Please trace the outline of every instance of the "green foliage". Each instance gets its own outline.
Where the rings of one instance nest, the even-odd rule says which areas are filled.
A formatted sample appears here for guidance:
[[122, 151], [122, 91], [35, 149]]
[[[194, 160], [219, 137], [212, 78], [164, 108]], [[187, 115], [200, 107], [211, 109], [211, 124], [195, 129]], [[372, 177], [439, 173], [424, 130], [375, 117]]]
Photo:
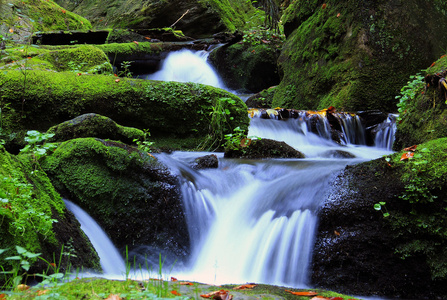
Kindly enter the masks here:
[[149, 136], [150, 138], [150, 133], [148, 129], [145, 129], [144, 132], [144, 139], [142, 142], [141, 140], [137, 138], [132, 141], [135, 142], [139, 150], [143, 151], [144, 152], [151, 152], [151, 148], [154, 143], [154, 142], [148, 140]]
[[119, 71], [117, 75], [120, 77], [125, 77], [132, 78], [132, 74], [129, 69], [131, 65], [132, 62], [130, 61], [124, 61], [122, 62], [121, 63], [121, 71]]
[[381, 202], [374, 204], [374, 209], [378, 211], [382, 211], [383, 216], [385, 217], [389, 217], [390, 215], [388, 211], [387, 211], [385, 206], [386, 204], [386, 202], [381, 201]]
[[401, 88], [400, 94], [395, 97], [399, 101], [397, 105], [398, 109], [399, 115], [397, 119], [401, 120], [407, 111], [407, 107], [410, 101], [416, 97], [416, 96], [421, 90], [424, 86], [424, 76], [420, 73], [426, 71], [423, 70], [415, 75], [411, 75], [409, 80], [406, 85]]
[[247, 137], [246, 132], [239, 127], [235, 127], [237, 128], [234, 128], [233, 133], [226, 134], [225, 137], [225, 142], [222, 146], [224, 147], [225, 151], [234, 150], [242, 150], [243, 153], [245, 153], [245, 148], [249, 146], [251, 143], [251, 139], [256, 139], [260, 140], [262, 138], [258, 137], [252, 136]]
[[247, 45], [253, 46], [261, 44], [269, 44], [278, 45], [282, 44], [285, 40], [285, 36], [276, 32], [276, 31], [259, 26], [260, 27], [253, 28], [249, 30], [244, 32], [243, 39], [244, 44], [249, 44]]
[[41, 133], [35, 130], [27, 131], [27, 135], [24, 140], [28, 143], [24, 148], [19, 151], [25, 153], [32, 154], [32, 155], [36, 162], [49, 151], [55, 150], [57, 147], [57, 143], [48, 143], [45, 141], [55, 135], [51, 133]]
[[[4, 277], [5, 285], [0, 289], [13, 289], [19, 285], [23, 281], [24, 277], [29, 270], [32, 262], [34, 262], [41, 253], [33, 253], [28, 251], [24, 248], [20, 246], [15, 246], [17, 255], [9, 256], [3, 259], [10, 262], [12, 268], [9, 270], [5, 270], [3, 266], [0, 267], [1, 271], [0, 272]], [[9, 249], [0, 249], [0, 255], [6, 252]]]

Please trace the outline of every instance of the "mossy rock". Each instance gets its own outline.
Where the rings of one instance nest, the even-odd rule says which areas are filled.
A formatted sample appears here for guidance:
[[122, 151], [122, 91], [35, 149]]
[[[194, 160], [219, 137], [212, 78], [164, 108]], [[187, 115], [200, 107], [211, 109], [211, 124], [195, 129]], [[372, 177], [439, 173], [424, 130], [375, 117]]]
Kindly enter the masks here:
[[[87, 31], [92, 28], [90, 22], [86, 19], [61, 7], [52, 0], [21, 1], [15, 0], [9, 1], [0, 1], [0, 19], [3, 21], [0, 25], [0, 35], [7, 37], [12, 35], [12, 39], [16, 41], [27, 42], [33, 33], [41, 31], [53, 31], [78, 30]], [[13, 30], [13, 34], [8, 30]]]
[[332, 106], [345, 111], [358, 111], [370, 109], [377, 109], [387, 112], [397, 111], [395, 97], [410, 75], [425, 67], [442, 54], [447, 37], [441, 33], [447, 29], [446, 14], [446, 4], [442, 1], [358, 1], [328, 2], [323, 5], [320, 1], [295, 0], [284, 13], [283, 22], [288, 37], [278, 61], [284, 75], [274, 97], [273, 106], [278, 106], [299, 109], [321, 109]]
[[215, 0], [197, 0], [193, 1], [177, 0], [160, 1], [152, 0], [144, 2], [132, 0], [96, 1], [90, 0], [88, 1], [76, 2], [64, 0], [57, 0], [59, 4], [80, 15], [85, 16], [91, 21], [94, 26], [101, 28], [108, 26], [112, 26], [115, 28], [145, 29], [150, 28], [161, 28], [174, 27], [182, 31], [185, 35], [197, 38], [206, 36], [208, 37], [215, 33], [222, 31], [228, 31], [233, 32], [237, 29], [240, 29], [261, 24], [261, 18], [256, 17], [259, 12], [252, 6], [251, 2], [243, 1]]
[[276, 87], [277, 86], [273, 86], [249, 97], [245, 102], [247, 106], [247, 107], [252, 108], [272, 108], [272, 106], [273, 98]]
[[[123, 251], [128, 247], [129, 251], [135, 253], [157, 259], [160, 251], [164, 253], [170, 253], [181, 261], [189, 252], [189, 238], [176, 177], [169, 172], [167, 168], [152, 157], [136, 148], [121, 143], [92, 138], [81, 138], [67, 141], [62, 143], [51, 156], [47, 156], [41, 163], [42, 167], [51, 179], [56, 189], [68, 199], [77, 204], [94, 218], [111, 238], [115, 245]], [[150, 252], [149, 247], [155, 252]]]
[[141, 130], [135, 128], [127, 127], [119, 125], [111, 119], [94, 113], [89, 113], [80, 116], [52, 127], [46, 132], [54, 134], [50, 141], [56, 141], [60, 142], [83, 137], [95, 137], [103, 139], [109, 139], [124, 142], [122, 143], [130, 144], [135, 143], [135, 140], [140, 141], [144, 141], [145, 137], [145, 133]]
[[210, 61], [215, 67], [227, 87], [231, 89], [254, 93], [259, 92], [272, 86], [277, 85], [280, 81], [277, 65], [277, 61], [279, 54], [279, 50], [276, 44], [271, 45], [266, 44], [252, 45], [241, 43], [237, 43], [229, 46], [223, 46], [210, 53]]
[[231, 132], [237, 127], [247, 129], [249, 121], [246, 105], [240, 98], [226, 91], [205, 85], [190, 83], [163, 82], [124, 78], [102, 75], [89, 75], [64, 72], [57, 73], [34, 70], [27, 70], [26, 72], [10, 71], [0, 73], [0, 90], [4, 107], [2, 111], [3, 133], [7, 134], [29, 129], [45, 131], [50, 127], [86, 113], [97, 113], [110, 118], [122, 125], [142, 129], [148, 129], [153, 136], [185, 138], [195, 137], [201, 142], [222, 139], [224, 135]]
[[369, 162], [346, 167], [328, 187], [328, 197], [319, 213], [320, 219], [319, 231], [314, 252], [312, 281], [313, 285], [352, 294], [375, 295], [391, 298], [442, 299], [446, 298], [445, 285], [447, 281], [447, 262], [445, 252], [447, 241], [447, 220], [444, 213], [447, 208], [447, 199], [445, 193], [447, 178], [446, 158], [447, 138], [441, 138], [420, 145], [412, 152], [413, 158], [401, 160], [402, 155], [409, 151], [404, 151]]
[[[59, 264], [53, 259], [62, 257], [61, 252], [67, 253], [71, 252], [72, 256], [63, 258], [60, 265], [61, 271], [68, 271], [69, 263], [73, 267], [100, 270], [99, 259], [89, 240], [81, 230], [80, 225], [72, 214], [66, 210], [61, 197], [56, 191], [44, 171], [40, 168], [38, 163], [29, 155], [14, 156], [5, 151], [4, 147], [0, 145], [0, 215], [1, 221], [0, 249], [8, 249], [1, 256], [3, 271], [10, 271], [14, 262], [4, 258], [18, 255], [14, 246], [20, 246], [33, 253], [41, 253], [41, 257], [49, 262]], [[36, 258], [28, 258], [32, 266], [29, 273], [43, 274], [50, 266]], [[1, 276], [0, 285], [4, 284], [5, 277]]]
[[447, 137], [447, 104], [446, 89], [440, 80], [446, 76], [447, 59], [444, 55], [439, 59], [430, 67], [421, 74], [424, 78], [414, 91], [414, 97], [408, 99], [402, 106], [402, 112], [399, 116], [400, 120], [397, 124], [397, 130], [393, 149], [397, 151], [410, 146], [443, 137]]
[[224, 158], [244, 158], [253, 159], [276, 158], [304, 158], [304, 154], [295, 149], [284, 142], [277, 141], [268, 139], [253, 139], [249, 145], [240, 149], [234, 150], [229, 150], [225, 151]]

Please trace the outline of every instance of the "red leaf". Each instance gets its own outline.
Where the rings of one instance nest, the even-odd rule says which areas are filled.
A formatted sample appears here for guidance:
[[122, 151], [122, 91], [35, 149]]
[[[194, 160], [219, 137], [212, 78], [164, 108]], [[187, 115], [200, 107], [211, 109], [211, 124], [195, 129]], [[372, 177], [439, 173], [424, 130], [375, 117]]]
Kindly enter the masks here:
[[182, 295], [178, 292], [174, 290], [172, 290], [171, 293], [172, 294], [176, 296], [180, 296]]
[[316, 296], [318, 293], [311, 291], [294, 292], [289, 290], [285, 290], [285, 292], [292, 293], [290, 294], [301, 296]]
[[178, 281], [177, 278], [173, 277], [171, 277], [171, 281]]
[[137, 41], [133, 41], [134, 43], [138, 45], [139, 43]]
[[320, 8], [325, 9], [327, 5], [325, 3], [321, 5], [323, 6]]
[[414, 154], [413, 152], [407, 152], [403, 154], [402, 155], [400, 160], [402, 161], [403, 160], [407, 160], [413, 158]]
[[180, 282], [179, 285], [195, 285], [193, 283], [189, 282]]
[[257, 285], [254, 284], [244, 284], [246, 285], [241, 285], [234, 288], [232, 289], [237, 290], [252, 289]]
[[402, 149], [405, 151], [410, 151], [414, 152], [416, 149], [418, 145], [413, 145], [413, 146]]

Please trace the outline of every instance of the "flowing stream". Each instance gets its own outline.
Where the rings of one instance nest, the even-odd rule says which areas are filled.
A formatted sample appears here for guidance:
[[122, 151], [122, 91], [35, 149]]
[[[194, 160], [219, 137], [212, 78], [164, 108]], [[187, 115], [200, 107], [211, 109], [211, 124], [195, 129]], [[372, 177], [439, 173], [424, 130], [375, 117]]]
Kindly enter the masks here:
[[[284, 141], [305, 154], [306, 159], [272, 159], [260, 160], [224, 159], [222, 153], [215, 153], [219, 158], [219, 167], [215, 169], [193, 170], [188, 165], [196, 158], [210, 153], [176, 152], [170, 155], [161, 154], [156, 157], [179, 176], [190, 238], [192, 243], [192, 254], [185, 267], [174, 269], [173, 273], [179, 278], [213, 284], [253, 282], [298, 287], [308, 286], [309, 269], [312, 259], [312, 251], [318, 223], [317, 211], [325, 198], [328, 180], [347, 165], [374, 159], [389, 153], [394, 135], [392, 117], [376, 130], [376, 147], [365, 147], [364, 129], [357, 118], [350, 115], [339, 115], [342, 121], [343, 137], [340, 145], [330, 139], [330, 126], [325, 117], [319, 116], [317, 133], [311, 132], [309, 120], [304, 117], [284, 121], [252, 117], [248, 135]], [[197, 53], [183, 51], [170, 54], [159, 73], [149, 77], [164, 80], [196, 81], [197, 78], [210, 80], [221, 87], [218, 76], [207, 75], [213, 69], [197, 65], [207, 63], [203, 58], [196, 60]], [[91, 235], [87, 233], [101, 257], [101, 261], [111, 261], [118, 269], [109, 270], [104, 266], [104, 273], [119, 273], [124, 271], [124, 263], [117, 264], [118, 258], [112, 257], [114, 246], [99, 240], [100, 229], [84, 223], [82, 229], [94, 231]], [[79, 209], [67, 201], [68, 208], [80, 219]], [[192, 72], [190, 63], [194, 64], [194, 70], [206, 70], [202, 75]], [[340, 153], [349, 153], [351, 158], [340, 158]], [[173, 71], [179, 64], [181, 70]]]

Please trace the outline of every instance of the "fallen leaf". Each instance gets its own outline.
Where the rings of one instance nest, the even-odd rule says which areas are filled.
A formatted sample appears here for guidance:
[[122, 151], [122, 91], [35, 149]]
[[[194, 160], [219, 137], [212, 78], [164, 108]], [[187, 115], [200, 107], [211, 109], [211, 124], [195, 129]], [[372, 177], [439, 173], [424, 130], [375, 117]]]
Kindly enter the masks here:
[[140, 44], [136, 41], [133, 41], [133, 43], [137, 44], [138, 45]]
[[338, 231], [334, 230], [334, 234], [338, 236], [340, 236], [340, 233]]
[[343, 300], [343, 298], [341, 297], [333, 297], [329, 298], [329, 300]]
[[211, 298], [217, 300], [230, 300], [234, 297], [230, 294], [229, 295], [229, 291], [225, 290], [221, 290], [213, 292], [207, 294], [201, 295], [200, 296], [204, 298]]
[[172, 290], [171, 293], [172, 294], [176, 296], [181, 296], [181, 294], [175, 290]]
[[329, 298], [324, 297], [320, 296], [316, 296], [316, 297], [311, 298], [311, 300], [328, 300]]
[[402, 149], [405, 151], [410, 151], [414, 152], [416, 149], [418, 145], [413, 145], [413, 146]]
[[195, 285], [193, 283], [189, 282], [181, 282], [178, 284], [183, 285]]
[[50, 290], [39, 290], [38, 292], [37, 290], [37, 295], [40, 296], [45, 294]]
[[118, 297], [120, 296], [116, 294], [111, 294], [104, 300], [120, 300], [123, 298]]
[[339, 12], [337, 15], [337, 18], [339, 18], [341, 14]]
[[232, 289], [237, 290], [252, 289], [257, 285], [254, 284], [244, 284], [246, 285], [241, 285], [234, 288]]
[[148, 40], [151, 40], [151, 38], [146, 36], [144, 38]]
[[120, 80], [121, 79], [116, 79], [115, 81], [117, 84]]
[[414, 154], [413, 152], [407, 152], [403, 154], [402, 155], [400, 160], [402, 161], [403, 160], [407, 160], [413, 158]]
[[[178, 279], [174, 277], [171, 277], [171, 281], [178, 281]], [[148, 154], [149, 154], [149, 153], [148, 152]]]
[[285, 290], [285, 292], [292, 293], [290, 294], [301, 296], [316, 296], [318, 293], [312, 291], [308, 291], [296, 292], [288, 290]]
[[240, 146], [243, 148], [248, 147], [251, 143], [251, 139], [247, 138], [243, 138], [240, 142]]
[[325, 3], [321, 5], [323, 6], [320, 8], [325, 9], [327, 5]]
[[0, 299], [6, 299], [6, 295], [4, 294], [0, 294]]

